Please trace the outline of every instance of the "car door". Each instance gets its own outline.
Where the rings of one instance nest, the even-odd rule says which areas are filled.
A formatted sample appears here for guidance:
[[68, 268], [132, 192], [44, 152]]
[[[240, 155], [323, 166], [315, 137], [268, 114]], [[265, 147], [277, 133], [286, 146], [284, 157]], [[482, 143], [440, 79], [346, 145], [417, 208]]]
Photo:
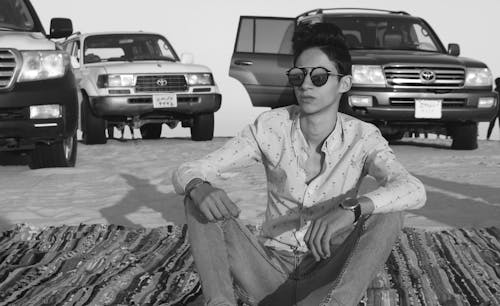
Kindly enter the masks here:
[[287, 83], [286, 71], [293, 66], [292, 43], [292, 38], [295, 27], [295, 18], [289, 18], [245, 16], [241, 16], [230, 66], [229, 75], [239, 81], [246, 89], [254, 106], [269, 107], [275, 108], [296, 103], [292, 88]]

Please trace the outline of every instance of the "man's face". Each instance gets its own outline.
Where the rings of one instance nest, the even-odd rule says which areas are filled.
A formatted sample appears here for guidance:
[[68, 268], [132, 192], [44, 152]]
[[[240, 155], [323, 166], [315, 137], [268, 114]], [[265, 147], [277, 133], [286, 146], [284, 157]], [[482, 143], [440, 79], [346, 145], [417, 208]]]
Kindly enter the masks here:
[[[325, 53], [318, 48], [314, 47], [305, 50], [297, 57], [295, 66], [299, 68], [306, 68], [307, 74], [302, 85], [293, 87], [299, 105], [303, 113], [308, 114], [312, 114], [320, 112], [327, 109], [333, 109], [338, 110], [338, 106], [342, 93], [350, 89], [351, 82], [350, 76], [337, 77], [338, 72], [335, 63], [330, 60]], [[325, 84], [321, 86], [315, 86], [311, 80], [310, 73], [314, 67], [320, 67], [325, 68], [331, 72], [329, 73], [334, 75], [329, 75]], [[316, 71], [324, 71], [319, 69]]]

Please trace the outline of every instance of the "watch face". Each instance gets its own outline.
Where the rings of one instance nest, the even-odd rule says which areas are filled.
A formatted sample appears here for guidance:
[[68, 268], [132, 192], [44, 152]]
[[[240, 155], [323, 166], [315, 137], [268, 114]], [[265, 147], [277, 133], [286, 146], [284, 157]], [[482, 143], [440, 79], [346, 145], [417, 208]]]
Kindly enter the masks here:
[[342, 206], [346, 209], [351, 209], [351, 210], [358, 206], [359, 204], [358, 200], [353, 198], [348, 198], [350, 199], [346, 199], [342, 204]]

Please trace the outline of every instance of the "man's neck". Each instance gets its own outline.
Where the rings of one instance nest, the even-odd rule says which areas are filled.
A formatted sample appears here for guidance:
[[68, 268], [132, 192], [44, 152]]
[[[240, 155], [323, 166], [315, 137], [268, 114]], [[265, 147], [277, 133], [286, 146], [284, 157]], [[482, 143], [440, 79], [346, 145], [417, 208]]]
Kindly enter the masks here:
[[300, 124], [301, 130], [310, 148], [314, 148], [314, 149], [319, 151], [326, 138], [330, 135], [334, 129], [336, 124], [337, 118], [337, 111], [324, 112], [321, 112], [313, 114], [301, 114], [300, 120]]

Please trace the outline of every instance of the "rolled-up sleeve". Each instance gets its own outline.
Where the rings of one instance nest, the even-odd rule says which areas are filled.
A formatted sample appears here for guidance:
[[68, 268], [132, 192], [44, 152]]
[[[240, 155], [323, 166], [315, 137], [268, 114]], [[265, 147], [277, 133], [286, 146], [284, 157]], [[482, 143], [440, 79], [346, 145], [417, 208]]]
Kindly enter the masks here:
[[261, 162], [261, 153], [256, 138], [256, 129], [255, 124], [246, 127], [233, 138], [231, 139], [219, 149], [198, 160], [182, 163], [174, 172], [172, 178], [172, 183], [177, 194], [184, 195], [186, 186], [193, 178], [200, 178], [208, 181], [212, 180], [224, 172], [236, 168], [249, 166], [257, 162]]
[[422, 182], [408, 172], [396, 158], [391, 148], [378, 130], [376, 130], [366, 137], [366, 150], [367, 154], [364, 165], [364, 170], [366, 174], [372, 176], [378, 183], [379, 187], [373, 191], [363, 195], [371, 199], [374, 205], [374, 209], [373, 213], [385, 213], [406, 210], [417, 209], [425, 205], [426, 199], [426, 195], [424, 186]]

